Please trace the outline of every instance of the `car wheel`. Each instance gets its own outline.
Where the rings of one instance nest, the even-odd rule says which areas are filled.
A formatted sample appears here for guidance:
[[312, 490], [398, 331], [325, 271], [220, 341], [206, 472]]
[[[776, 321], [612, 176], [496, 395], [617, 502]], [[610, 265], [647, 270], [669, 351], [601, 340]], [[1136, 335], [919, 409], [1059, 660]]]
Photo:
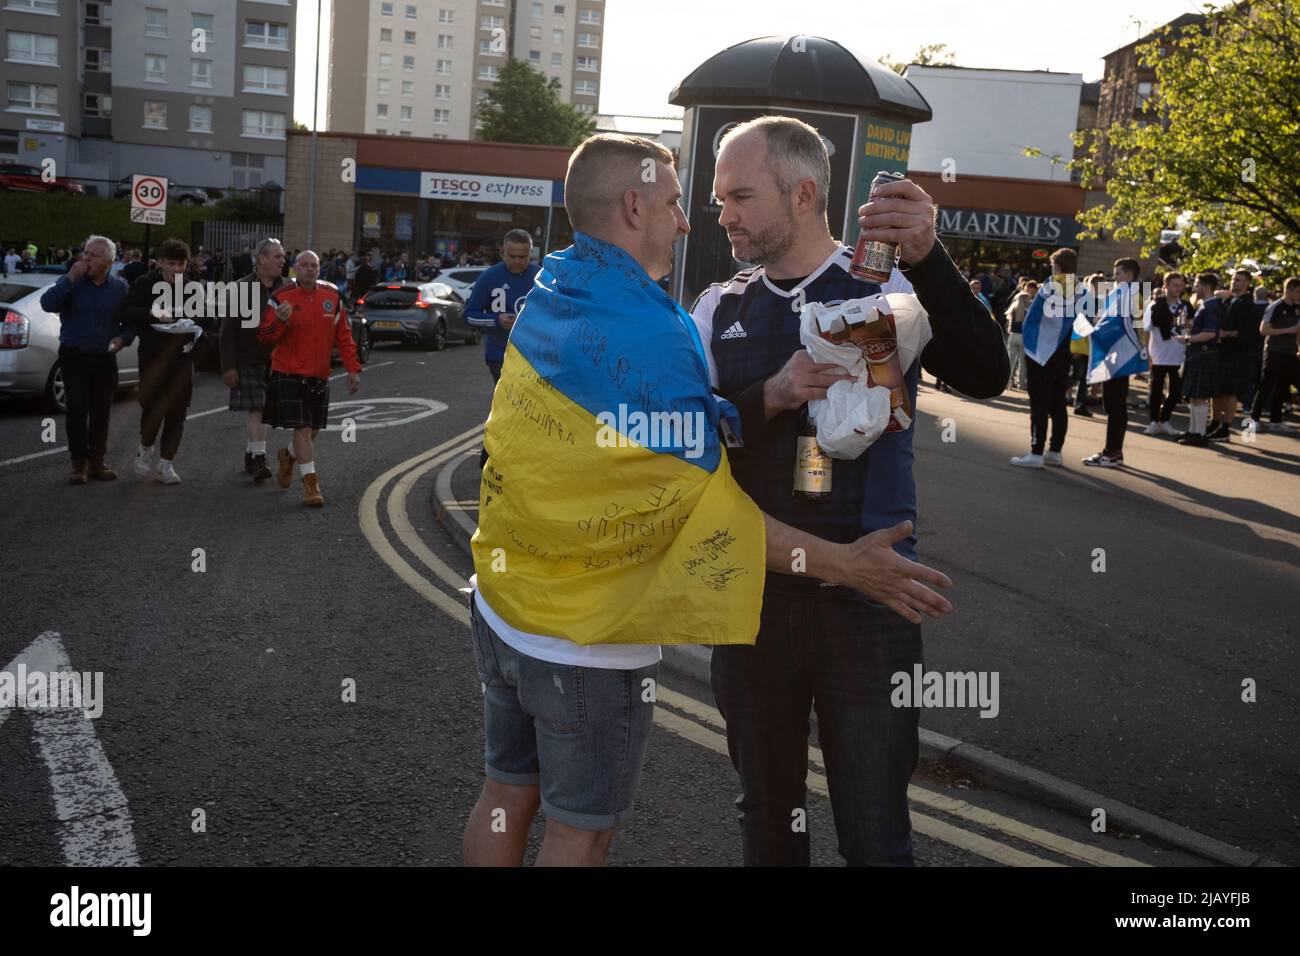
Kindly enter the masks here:
[[433, 339], [431, 345], [433, 351], [441, 351], [446, 348], [447, 340], [447, 331], [445, 321], [439, 318], [435, 326]]
[[183, 196], [178, 202], [182, 205], [190, 206], [195, 205], [196, 201], [194, 197], [188, 196]]
[[49, 375], [44, 395], [44, 404], [47, 411], [65, 415], [67, 410], [66, 397], [66, 391], [60, 363], [56, 361]]

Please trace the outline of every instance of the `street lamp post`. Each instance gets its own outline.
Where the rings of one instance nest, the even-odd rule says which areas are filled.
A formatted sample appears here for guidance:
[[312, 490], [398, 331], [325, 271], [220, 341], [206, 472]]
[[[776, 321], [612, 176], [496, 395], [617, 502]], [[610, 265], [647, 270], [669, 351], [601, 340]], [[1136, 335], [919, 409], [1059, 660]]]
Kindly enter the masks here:
[[317, 156], [317, 122], [319, 83], [319, 54], [320, 38], [321, 0], [317, 0], [317, 10], [316, 39], [314, 65], [314, 87], [310, 155], [308, 213], [306, 248], [313, 249], [314, 241], [315, 187]]

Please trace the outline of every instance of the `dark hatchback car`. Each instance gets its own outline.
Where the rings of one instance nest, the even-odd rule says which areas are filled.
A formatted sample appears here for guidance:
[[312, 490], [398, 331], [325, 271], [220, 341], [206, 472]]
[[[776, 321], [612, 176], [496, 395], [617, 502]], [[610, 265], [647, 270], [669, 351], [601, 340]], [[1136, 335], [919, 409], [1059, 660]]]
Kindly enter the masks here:
[[447, 284], [435, 282], [385, 282], [375, 285], [356, 301], [356, 311], [364, 316], [370, 342], [395, 341], [419, 345], [435, 350], [442, 350], [450, 340], [472, 343], [479, 342], [480, 330], [468, 324], [464, 314], [464, 299]]

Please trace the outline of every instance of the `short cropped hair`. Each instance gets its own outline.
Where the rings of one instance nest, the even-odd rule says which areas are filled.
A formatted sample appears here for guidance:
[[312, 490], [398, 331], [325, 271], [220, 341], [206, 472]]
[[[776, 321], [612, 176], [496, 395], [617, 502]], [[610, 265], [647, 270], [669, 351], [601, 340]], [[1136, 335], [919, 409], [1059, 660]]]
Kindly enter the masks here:
[[516, 228], [508, 231], [503, 238], [502, 246], [509, 244], [525, 244], [531, 247], [532, 243], [532, 236], [525, 230]]
[[767, 148], [765, 166], [773, 175], [782, 195], [789, 195], [801, 181], [812, 179], [817, 193], [816, 213], [823, 216], [827, 210], [831, 173], [830, 159], [824, 142], [816, 129], [803, 121], [787, 116], [763, 116], [734, 127], [723, 136], [719, 145], [720, 153], [733, 139], [751, 132], [761, 132]]
[[1219, 277], [1216, 272], [1209, 271], [1198, 273], [1196, 279], [1197, 285], [1207, 285], [1211, 290], [1215, 290], [1219, 287], [1220, 281]]
[[590, 137], [578, 146], [570, 158], [565, 181], [565, 206], [574, 230], [588, 232], [605, 224], [626, 191], [644, 182], [642, 175], [645, 160], [673, 165], [672, 153], [662, 145], [641, 137], [603, 132]]
[[1113, 264], [1113, 268], [1123, 269], [1137, 279], [1141, 273], [1141, 267], [1139, 263], [1136, 259], [1126, 257], [1115, 260]]
[[108, 258], [113, 260], [116, 256], [117, 245], [111, 240], [104, 236], [92, 234], [82, 243], [82, 251], [92, 243], [97, 242], [102, 243], [106, 246]]
[[1300, 276], [1293, 276], [1286, 279], [1283, 287], [1285, 291], [1289, 291], [1294, 288], [1300, 287]]
[[160, 244], [156, 258], [160, 261], [188, 261], [191, 257], [191, 251], [189, 245], [182, 240], [173, 238], [164, 241]]
[[1076, 250], [1066, 247], [1062, 247], [1053, 252], [1049, 258], [1054, 270], [1067, 274], [1074, 274], [1077, 269], [1077, 261], [1078, 255]]

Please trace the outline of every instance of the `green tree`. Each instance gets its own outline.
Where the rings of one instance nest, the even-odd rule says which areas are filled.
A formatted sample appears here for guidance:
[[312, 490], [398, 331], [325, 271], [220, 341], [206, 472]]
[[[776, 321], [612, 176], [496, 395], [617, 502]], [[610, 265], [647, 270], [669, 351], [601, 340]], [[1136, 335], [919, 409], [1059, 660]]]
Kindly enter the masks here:
[[901, 75], [909, 64], [928, 66], [935, 65], [955, 65], [955, 54], [949, 49], [945, 43], [923, 45], [910, 60], [902, 61], [895, 61], [886, 56], [880, 58], [878, 62], [882, 65]]
[[594, 120], [560, 98], [561, 88], [558, 79], [546, 77], [521, 60], [512, 58], [502, 67], [499, 77], [483, 98], [478, 111], [478, 139], [488, 141], [565, 146], [574, 146], [595, 132]]
[[1189, 26], [1177, 35], [1161, 30], [1138, 49], [1140, 61], [1155, 69], [1155, 89], [1139, 118], [1098, 131], [1085, 155], [1075, 163], [1085, 187], [1105, 188], [1112, 202], [1083, 212], [1079, 217], [1090, 237], [1107, 228], [1117, 238], [1140, 242], [1148, 256], [1158, 247], [1160, 231], [1185, 225], [1181, 244], [1189, 255], [1180, 265], [1187, 270], [1225, 267], [1249, 259], [1293, 273], [1300, 271], [1300, 70], [1300, 8], [1294, 0], [1257, 0], [1220, 9], [1207, 4], [1205, 27]]

